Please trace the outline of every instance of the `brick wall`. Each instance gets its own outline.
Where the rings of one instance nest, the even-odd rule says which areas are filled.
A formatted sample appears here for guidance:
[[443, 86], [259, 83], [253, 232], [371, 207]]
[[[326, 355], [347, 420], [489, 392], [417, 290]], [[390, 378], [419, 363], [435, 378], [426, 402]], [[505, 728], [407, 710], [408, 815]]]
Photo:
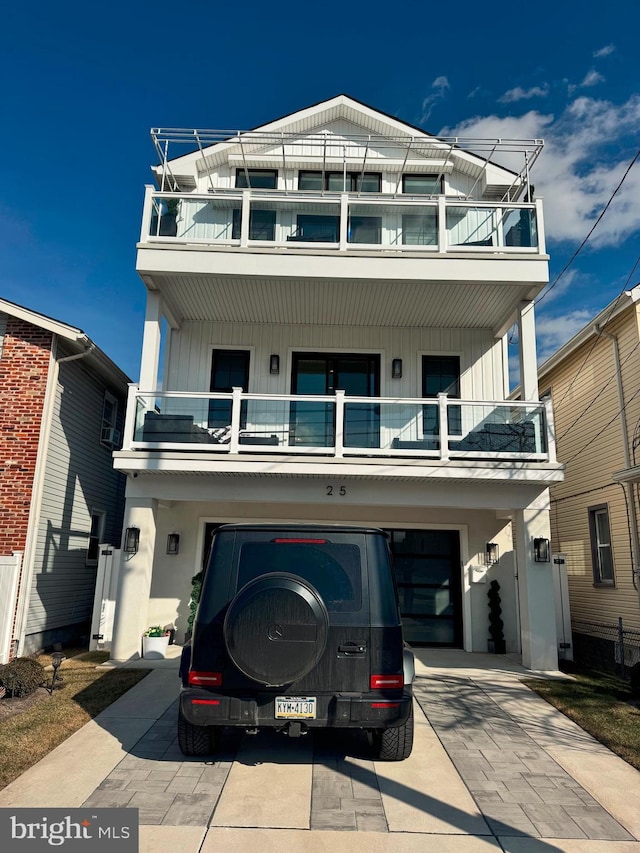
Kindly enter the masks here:
[[24, 551], [42, 415], [52, 341], [52, 333], [9, 315], [0, 362], [0, 554], [9, 555], [14, 550]]

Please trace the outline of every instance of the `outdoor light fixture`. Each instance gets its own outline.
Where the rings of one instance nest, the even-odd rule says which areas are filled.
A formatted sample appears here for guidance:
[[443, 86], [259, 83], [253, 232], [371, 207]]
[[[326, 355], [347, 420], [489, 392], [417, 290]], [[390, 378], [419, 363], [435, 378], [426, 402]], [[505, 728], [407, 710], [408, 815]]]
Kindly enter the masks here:
[[398, 379], [402, 378], [403, 372], [403, 366], [402, 359], [398, 358], [392, 360], [392, 379]]
[[485, 565], [491, 565], [499, 563], [499, 547], [497, 543], [493, 542], [486, 542], [485, 561]]
[[169, 555], [177, 555], [179, 552], [180, 534], [175, 532], [168, 534], [167, 540], [166, 553]]
[[137, 553], [139, 548], [140, 532], [139, 528], [133, 527], [128, 527], [125, 532], [124, 546], [123, 549], [125, 553], [133, 555]]
[[534, 538], [534, 558], [535, 562], [550, 562], [550, 543], [548, 539], [544, 538]]
[[58, 670], [62, 663], [66, 658], [64, 653], [57, 651], [51, 654], [53, 673], [51, 683], [47, 690], [51, 695], [53, 692], [56, 680], [62, 680], [62, 676], [58, 676]]
[[273, 376], [279, 374], [280, 370], [280, 358], [278, 354], [271, 354], [270, 359], [270, 372]]

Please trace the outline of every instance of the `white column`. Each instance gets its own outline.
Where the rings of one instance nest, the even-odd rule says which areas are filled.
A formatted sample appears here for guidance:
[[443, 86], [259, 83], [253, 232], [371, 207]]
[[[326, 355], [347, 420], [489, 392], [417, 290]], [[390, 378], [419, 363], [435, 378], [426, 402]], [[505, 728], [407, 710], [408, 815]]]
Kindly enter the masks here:
[[159, 358], [161, 338], [161, 329], [162, 317], [161, 302], [159, 293], [154, 291], [148, 291], [146, 305], [140, 373], [140, 391], [152, 391], [156, 390], [159, 367]]
[[551, 539], [548, 490], [526, 509], [515, 511], [516, 554], [517, 558], [522, 650], [522, 663], [527, 669], [545, 671], [558, 669], [556, 622], [552, 563], [538, 563], [534, 561], [534, 538]]
[[115, 660], [128, 660], [140, 657], [141, 635], [147, 627], [147, 617], [150, 594], [156, 536], [157, 501], [153, 499], [126, 499], [123, 529], [136, 526], [140, 530], [139, 549], [137, 553], [132, 555], [121, 551], [121, 561], [115, 607], [111, 652], [111, 658]]
[[538, 400], [537, 356], [536, 347], [534, 302], [528, 302], [521, 305], [518, 312], [519, 345], [521, 400]]

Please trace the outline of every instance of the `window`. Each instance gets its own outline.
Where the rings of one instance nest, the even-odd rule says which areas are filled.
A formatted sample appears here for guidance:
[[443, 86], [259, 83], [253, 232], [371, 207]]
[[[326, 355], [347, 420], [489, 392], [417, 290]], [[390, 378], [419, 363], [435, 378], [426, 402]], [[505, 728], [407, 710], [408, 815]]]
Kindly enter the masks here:
[[438, 240], [437, 225], [437, 210], [435, 209], [424, 214], [403, 214], [402, 219], [402, 243], [405, 245], [437, 245]]
[[[271, 210], [257, 209], [252, 207], [250, 212], [249, 223], [249, 239], [254, 240], [266, 240], [273, 241], [275, 237], [276, 210]], [[232, 239], [240, 239], [241, 235], [241, 209], [233, 209], [232, 235]]]
[[367, 216], [355, 216], [353, 215], [349, 217], [349, 222], [348, 243], [381, 244], [381, 239], [382, 222], [381, 217]]
[[375, 193], [381, 192], [381, 173], [357, 172], [331, 172], [324, 172], [324, 188], [322, 177], [323, 171], [307, 171], [301, 170], [299, 174], [298, 189], [302, 191], [319, 191], [323, 189], [334, 192], [352, 192]]
[[[210, 387], [210, 391], [217, 392], [230, 393], [234, 387], [242, 387], [243, 391], [248, 391], [249, 366], [250, 352], [243, 350], [230, 350], [222, 349], [213, 351]], [[208, 427], [213, 428], [221, 428], [231, 425], [232, 400], [209, 400]], [[246, 403], [243, 403], [241, 414], [241, 429], [246, 425]]]
[[118, 409], [118, 403], [115, 397], [107, 391], [104, 392], [103, 409], [101, 427], [101, 443], [110, 448], [120, 445], [120, 431], [116, 429], [116, 425]]
[[[422, 396], [428, 398], [437, 398], [438, 393], [445, 393], [452, 398], [460, 398], [460, 360], [458, 356], [431, 356], [425, 355], [422, 359]], [[439, 414], [437, 404], [423, 406], [424, 436], [438, 435], [439, 430]], [[461, 423], [461, 410], [459, 406], [448, 406], [448, 431], [450, 435], [458, 435], [462, 434]]]
[[608, 585], [613, 586], [615, 582], [611, 538], [608, 508], [606, 503], [588, 508], [594, 581], [595, 585]]
[[277, 189], [277, 180], [278, 174], [277, 170], [255, 169], [248, 169], [238, 168], [236, 171], [236, 188]]
[[91, 520], [88, 545], [85, 561], [87, 566], [94, 566], [98, 564], [99, 546], [104, 534], [105, 522], [105, 513], [101, 511], [92, 510], [91, 515]]
[[442, 180], [437, 174], [406, 174], [402, 176], [402, 189], [403, 193], [413, 195], [434, 195], [441, 194], [443, 190]]
[[339, 216], [323, 215], [299, 214], [297, 217], [297, 225], [294, 239], [307, 242], [328, 242], [337, 243], [339, 239]]

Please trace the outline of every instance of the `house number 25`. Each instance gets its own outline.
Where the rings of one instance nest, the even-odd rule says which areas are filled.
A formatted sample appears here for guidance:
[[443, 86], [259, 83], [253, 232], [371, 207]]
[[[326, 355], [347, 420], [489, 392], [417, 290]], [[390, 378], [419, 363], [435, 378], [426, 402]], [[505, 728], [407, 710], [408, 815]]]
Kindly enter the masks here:
[[347, 492], [346, 491], [346, 486], [342, 485], [338, 487], [331, 485], [326, 485], [326, 496], [345, 496]]

